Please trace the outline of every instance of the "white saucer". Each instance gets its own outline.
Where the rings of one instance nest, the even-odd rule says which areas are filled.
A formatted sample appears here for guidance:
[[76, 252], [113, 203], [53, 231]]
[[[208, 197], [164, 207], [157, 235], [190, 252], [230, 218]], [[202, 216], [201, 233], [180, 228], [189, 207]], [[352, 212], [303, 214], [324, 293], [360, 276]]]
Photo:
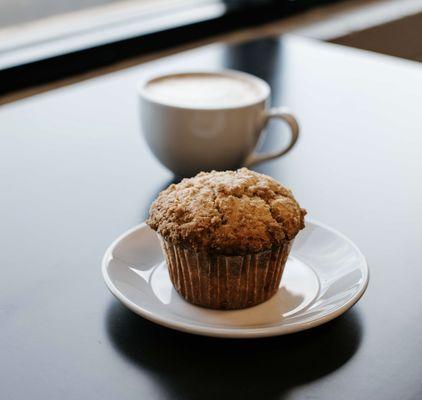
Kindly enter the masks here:
[[342, 314], [358, 301], [365, 291], [369, 278], [366, 260], [356, 245], [340, 233], [317, 222], [308, 220], [305, 228], [296, 238], [284, 272], [279, 292], [270, 300], [257, 306], [243, 310], [231, 311], [210, 310], [192, 305], [181, 298], [173, 288], [156, 234], [146, 225], [142, 224], [130, 230], [118, 238], [105, 253], [102, 265], [102, 273], [108, 288], [123, 304], [136, 313], [158, 324], [181, 331], [209, 336], [239, 338], [272, 336], [296, 332], [320, 325]]

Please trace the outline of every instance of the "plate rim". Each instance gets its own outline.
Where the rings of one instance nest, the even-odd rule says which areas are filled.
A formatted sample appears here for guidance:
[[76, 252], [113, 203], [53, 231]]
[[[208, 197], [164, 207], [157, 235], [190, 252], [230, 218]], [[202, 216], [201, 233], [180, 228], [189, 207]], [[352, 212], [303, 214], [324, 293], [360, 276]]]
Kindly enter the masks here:
[[367, 289], [369, 282], [369, 268], [365, 257], [356, 244], [342, 233], [314, 219], [306, 218], [306, 224], [314, 225], [318, 226], [339, 236], [351, 245], [360, 257], [362, 261], [360, 269], [362, 270], [363, 278], [359, 288], [353, 296], [341, 306], [328, 314], [305, 323], [286, 325], [281, 324], [268, 327], [257, 327], [240, 329], [238, 328], [223, 328], [207, 327], [169, 319], [156, 314], [143, 307], [133, 302], [123, 295], [110, 278], [107, 269], [109, 262], [112, 257], [112, 252], [118, 243], [136, 231], [146, 228], [147, 224], [143, 222], [129, 229], [117, 237], [107, 248], [102, 259], [101, 268], [103, 278], [110, 292], [129, 309], [138, 315], [152, 322], [177, 331], [204, 336], [239, 339], [278, 336], [303, 331], [321, 325], [338, 317], [348, 310], [359, 301]]

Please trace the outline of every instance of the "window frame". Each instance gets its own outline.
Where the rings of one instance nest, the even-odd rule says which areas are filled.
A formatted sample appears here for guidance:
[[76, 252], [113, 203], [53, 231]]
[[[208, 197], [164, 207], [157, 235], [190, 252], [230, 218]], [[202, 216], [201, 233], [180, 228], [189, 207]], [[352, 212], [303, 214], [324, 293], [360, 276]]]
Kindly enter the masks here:
[[[0, 95], [8, 94], [16, 91], [57, 81], [153, 52], [160, 51], [233, 30], [252, 26], [289, 16], [317, 5], [332, 3], [341, 0], [212, 0], [200, 1], [184, 0], [179, 2], [180, 8], [167, 14], [167, 19], [160, 13], [139, 14], [137, 22], [137, 28], [129, 25], [123, 16], [119, 25], [108, 26], [99, 24], [87, 34], [73, 34], [43, 43], [21, 46], [5, 53], [0, 53]], [[127, 19], [133, 21], [129, 14]], [[142, 24], [143, 17], [146, 23]]]

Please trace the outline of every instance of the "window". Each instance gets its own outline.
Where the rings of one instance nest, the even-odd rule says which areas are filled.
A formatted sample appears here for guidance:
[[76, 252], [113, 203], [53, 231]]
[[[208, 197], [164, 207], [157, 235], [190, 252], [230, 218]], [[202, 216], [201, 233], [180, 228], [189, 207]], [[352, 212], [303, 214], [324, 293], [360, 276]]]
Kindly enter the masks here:
[[3, 0], [0, 5], [0, 94], [32, 85], [43, 83], [103, 66], [144, 53], [161, 49], [226, 31], [278, 18], [314, 5], [335, 1], [325, 0]]

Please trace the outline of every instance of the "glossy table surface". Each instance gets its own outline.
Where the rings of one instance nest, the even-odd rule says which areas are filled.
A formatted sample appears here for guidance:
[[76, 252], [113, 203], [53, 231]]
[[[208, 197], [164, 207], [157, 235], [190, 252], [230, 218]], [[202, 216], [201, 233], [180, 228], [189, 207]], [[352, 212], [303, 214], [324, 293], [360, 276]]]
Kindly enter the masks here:
[[[422, 399], [422, 68], [421, 64], [288, 36], [235, 45], [213, 45], [162, 59], [0, 107], [0, 266], [0, 399], [257, 399]], [[272, 175], [291, 188], [311, 216], [347, 234], [367, 256], [371, 274], [368, 292], [354, 308], [331, 323], [299, 334], [258, 340], [229, 340], [199, 337], [159, 327], [138, 317], [119, 304], [106, 289], [100, 273], [100, 261], [107, 246], [118, 235], [144, 219], [154, 195], [172, 180], [172, 175], [155, 160], [140, 137], [135, 83], [155, 73], [179, 69], [230, 68], [251, 72], [268, 81], [273, 89], [272, 103], [291, 106], [300, 120], [303, 134], [296, 148], [282, 159], [261, 165], [258, 170]], [[271, 125], [264, 148], [269, 149], [280, 145], [279, 124]]]

